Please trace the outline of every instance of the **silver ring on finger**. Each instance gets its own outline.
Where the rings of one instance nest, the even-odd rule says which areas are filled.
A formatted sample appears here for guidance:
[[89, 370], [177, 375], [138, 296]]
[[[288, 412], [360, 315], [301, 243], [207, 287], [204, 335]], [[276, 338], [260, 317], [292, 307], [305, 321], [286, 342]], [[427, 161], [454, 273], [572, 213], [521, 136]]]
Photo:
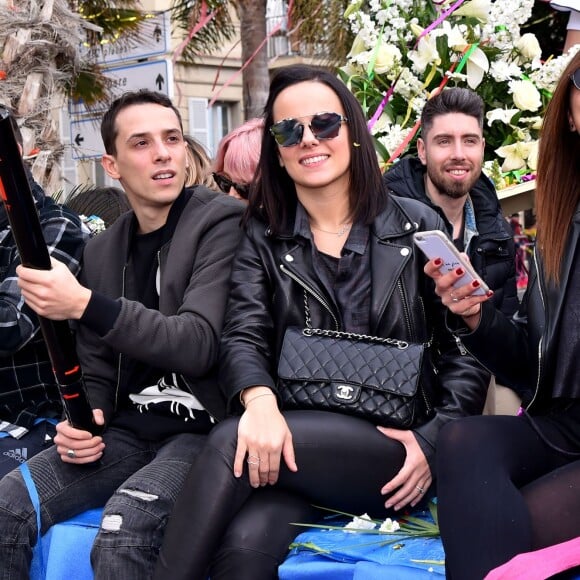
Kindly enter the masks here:
[[250, 465], [259, 465], [260, 461], [259, 457], [252, 455], [248, 455], [247, 462]]
[[450, 293], [450, 297], [452, 301], [452, 302], [456, 303], [459, 302], [460, 299], [456, 297], [453, 290]]
[[418, 485], [417, 484], [416, 488], [421, 495], [425, 492], [424, 488]]
[[74, 449], [68, 449], [66, 452], [67, 457], [68, 457], [71, 459], [75, 459], [76, 457], [76, 453]]

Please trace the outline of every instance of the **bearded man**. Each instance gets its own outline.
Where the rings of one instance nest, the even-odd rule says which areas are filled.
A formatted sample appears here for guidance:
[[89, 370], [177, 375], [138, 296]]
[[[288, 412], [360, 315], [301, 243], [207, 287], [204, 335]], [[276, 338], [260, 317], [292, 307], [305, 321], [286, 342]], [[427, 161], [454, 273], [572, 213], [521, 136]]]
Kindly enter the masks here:
[[448, 227], [448, 232], [457, 248], [468, 255], [474, 267], [494, 292], [494, 305], [510, 317], [518, 308], [515, 268], [515, 248], [511, 230], [502, 213], [495, 189], [490, 179], [482, 173], [485, 142], [483, 135], [484, 104], [481, 98], [471, 90], [462, 88], [448, 88], [431, 98], [424, 107], [421, 118], [421, 136], [417, 142], [418, 158], [406, 157], [392, 167], [384, 176], [385, 183], [394, 195], [416, 199], [430, 206], [440, 213]]

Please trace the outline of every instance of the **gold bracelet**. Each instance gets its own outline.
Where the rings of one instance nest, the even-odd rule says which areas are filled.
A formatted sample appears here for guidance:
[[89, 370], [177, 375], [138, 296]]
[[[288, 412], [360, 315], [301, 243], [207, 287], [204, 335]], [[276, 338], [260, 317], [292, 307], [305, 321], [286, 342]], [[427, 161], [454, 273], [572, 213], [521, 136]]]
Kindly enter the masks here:
[[271, 392], [267, 392], [269, 393], [262, 393], [255, 396], [246, 401], [244, 405], [244, 403], [241, 404], [245, 407], [243, 408], [247, 408], [247, 405], [254, 400], [261, 397], [266, 396], [275, 396], [275, 394]]

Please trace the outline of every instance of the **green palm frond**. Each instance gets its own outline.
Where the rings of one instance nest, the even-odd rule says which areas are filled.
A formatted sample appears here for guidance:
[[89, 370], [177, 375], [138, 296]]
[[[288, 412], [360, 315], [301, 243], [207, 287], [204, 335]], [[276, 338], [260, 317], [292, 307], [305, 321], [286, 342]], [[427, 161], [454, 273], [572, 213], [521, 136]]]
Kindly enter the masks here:
[[344, 17], [344, 13], [350, 4], [350, 0], [294, 0], [291, 18], [292, 35], [299, 41], [303, 55], [318, 57], [324, 65], [335, 66], [343, 63], [352, 45], [354, 37], [349, 29], [348, 23]]
[[[230, 41], [235, 37], [236, 29], [232, 20], [230, 9], [235, 6], [235, 2], [231, 2], [227, 0], [206, 0], [205, 6], [209, 12], [213, 12], [213, 18], [195, 34], [186, 45], [180, 57], [183, 62], [193, 63], [199, 54], [211, 54], [223, 46], [224, 42]], [[171, 9], [172, 20], [175, 28], [180, 31], [179, 35], [185, 38], [195, 26], [206, 14], [201, 12], [205, 3], [194, 0], [174, 0]]]

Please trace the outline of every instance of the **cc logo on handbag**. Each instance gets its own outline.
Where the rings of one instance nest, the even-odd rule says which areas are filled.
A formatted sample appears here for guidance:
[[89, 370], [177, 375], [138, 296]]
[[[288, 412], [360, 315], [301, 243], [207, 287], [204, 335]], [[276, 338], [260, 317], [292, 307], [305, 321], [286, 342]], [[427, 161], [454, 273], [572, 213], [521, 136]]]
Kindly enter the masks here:
[[349, 401], [353, 399], [353, 395], [354, 389], [352, 386], [346, 385], [336, 385], [336, 395], [335, 393], [336, 398], [343, 400], [349, 400]]

